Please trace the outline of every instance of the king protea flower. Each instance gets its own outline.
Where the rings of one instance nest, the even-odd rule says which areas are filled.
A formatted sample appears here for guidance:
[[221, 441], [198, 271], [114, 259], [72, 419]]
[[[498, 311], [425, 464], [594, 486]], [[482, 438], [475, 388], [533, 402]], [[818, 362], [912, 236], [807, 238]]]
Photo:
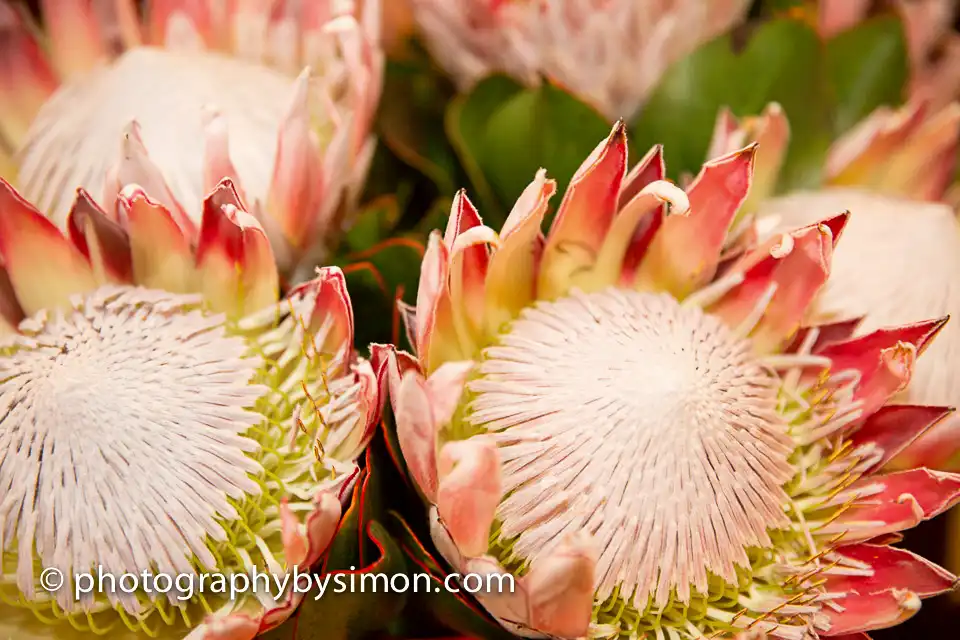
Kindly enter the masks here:
[[[76, 186], [111, 202], [116, 195], [116, 164], [133, 153], [150, 159], [169, 185], [169, 191], [154, 194], [198, 223], [202, 214], [198, 204], [224, 175], [232, 178], [269, 234], [282, 272], [298, 277], [328, 256], [359, 195], [374, 150], [371, 125], [382, 85], [383, 55], [379, 48], [379, 0], [368, 0], [359, 23], [351, 1], [326, 0], [296, 3], [242, 1], [227, 3], [204, 0], [151, 1], [141, 21], [134, 1], [42, 0], [45, 30], [41, 32], [4, 0], [0, 5], [0, 168], [41, 211], [62, 226], [71, 207]], [[122, 139], [134, 120], [138, 125], [142, 148], [132, 151]]]
[[[819, 322], [844, 322], [862, 319], [854, 335], [864, 335], [881, 327], [945, 315], [960, 316], [960, 227], [954, 207], [943, 202], [953, 178], [960, 127], [960, 106], [955, 103], [934, 112], [927, 101], [913, 101], [899, 110], [879, 109], [836, 142], [827, 154], [821, 188], [775, 196], [778, 172], [789, 142], [789, 126], [782, 109], [773, 104], [760, 116], [738, 121], [725, 111], [720, 114], [709, 155], [727, 153], [752, 140], [760, 141], [754, 189], [744, 210], [758, 214], [762, 236], [808, 225], [833, 211], [848, 209], [852, 214], [834, 259], [830, 277], [811, 308], [809, 316]], [[951, 323], [917, 366], [910, 386], [901, 397], [904, 401], [960, 407], [960, 326]], [[960, 429], [960, 419], [949, 418], [909, 450], [909, 466], [921, 461], [928, 466], [960, 471], [960, 456], [955, 456]]]
[[723, 0], [707, 2], [700, 0], [411, 0], [416, 20], [436, 61], [450, 74], [463, 91], [487, 75], [503, 71], [526, 85], [535, 86], [544, 76], [560, 84], [612, 119], [634, 117], [668, 66], [691, 52], [700, 44], [728, 30], [745, 16], [751, 3], [746, 0]]
[[[904, 21], [911, 75], [909, 90], [914, 97], [931, 100], [935, 107], [941, 107], [960, 96], [960, 35], [952, 28], [960, 5], [956, 0], [891, 0], [893, 5]], [[857, 25], [869, 15], [873, 3], [869, 0], [811, 0], [809, 4], [814, 5], [818, 30], [824, 37], [831, 37]]]
[[[353, 315], [342, 272], [329, 267], [277, 300], [277, 269], [264, 230], [248, 212], [228, 179], [206, 197], [198, 235], [183, 231], [180, 217], [134, 183], [124, 187], [115, 206], [104, 210], [82, 191], [68, 214], [66, 235], [6, 183], [0, 181], [0, 449], [0, 638], [64, 640], [105, 635], [118, 639], [247, 640], [287, 619], [303, 596], [292, 588], [244, 593], [234, 601], [208, 579], [203, 593], [197, 580], [192, 598], [157, 581], [155, 592], [95, 593], [75, 600], [73, 573], [194, 575], [261, 572], [281, 579], [296, 569], [306, 573], [327, 550], [358, 472], [357, 460], [378, 421], [377, 385], [370, 364], [353, 353]], [[65, 578], [63, 588], [48, 594], [39, 579], [43, 569], [58, 569]]]
[[906, 550], [887, 545], [899, 532], [939, 513], [960, 499], [960, 476], [922, 469], [886, 474], [879, 469], [948, 408], [884, 405], [909, 380], [915, 361], [945, 324], [943, 318], [882, 330], [854, 340], [845, 326], [802, 326], [803, 315], [830, 272], [833, 251], [848, 218], [844, 212], [754, 246], [748, 233], [727, 231], [750, 186], [755, 145], [711, 160], [686, 192], [663, 180], [664, 168], [656, 148], [628, 172], [625, 126], [620, 122], [574, 176], [545, 239], [540, 227], [556, 185], [541, 171], [515, 205], [500, 233], [485, 226], [465, 194], [457, 195], [446, 232], [429, 237], [415, 309], [403, 309], [415, 355], [376, 345], [373, 366], [389, 387], [403, 461], [428, 504], [432, 539], [454, 572], [510, 572], [518, 576], [513, 593], [477, 593], [478, 599], [504, 627], [524, 637], [694, 639], [732, 636], [742, 629], [791, 640], [844, 635], [895, 624], [917, 611], [921, 599], [952, 588], [956, 577]]

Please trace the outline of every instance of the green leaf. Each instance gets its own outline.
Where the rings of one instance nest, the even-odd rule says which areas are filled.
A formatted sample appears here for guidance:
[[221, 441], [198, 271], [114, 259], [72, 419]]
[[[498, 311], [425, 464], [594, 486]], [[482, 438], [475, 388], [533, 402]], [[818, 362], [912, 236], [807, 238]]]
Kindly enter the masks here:
[[397, 195], [384, 195], [369, 203], [353, 218], [351, 227], [344, 236], [342, 250], [351, 253], [364, 251], [370, 249], [390, 235], [400, 219], [400, 210]]
[[399, 158], [422, 173], [435, 183], [441, 192], [448, 193], [455, 189], [460, 179], [456, 156], [445, 136], [441, 123], [442, 115], [439, 105], [446, 104], [448, 97], [433, 75], [419, 64], [391, 62], [388, 67], [384, 82], [383, 95], [389, 97], [381, 101], [378, 116], [378, 126], [383, 142]]
[[505, 217], [504, 203], [499, 200], [488, 183], [482, 157], [487, 123], [500, 106], [510, 98], [524, 90], [521, 86], [507, 75], [493, 75], [478, 83], [471, 92], [457, 96], [447, 107], [444, 118], [444, 124], [448, 138], [456, 152], [465, 171], [470, 179], [483, 210], [482, 215]]
[[[785, 170], [793, 182], [812, 181], [809, 159], [829, 136], [829, 122], [821, 71], [821, 45], [818, 35], [811, 27], [799, 21], [788, 19], [777, 19], [766, 22], [754, 30], [743, 50], [736, 52], [731, 35], [724, 35], [706, 44], [668, 70], [634, 124], [634, 139], [641, 154], [654, 144], [663, 143], [668, 172], [676, 178], [685, 173], [696, 174], [704, 161], [717, 115], [721, 107], [728, 106], [738, 117], [760, 113], [769, 102], [778, 101], [791, 121], [792, 141]], [[797, 161], [805, 162], [801, 170], [794, 168]]]
[[838, 134], [848, 130], [856, 123], [881, 105], [899, 104], [903, 98], [903, 91], [908, 75], [908, 57], [902, 20], [886, 16], [872, 19], [831, 39], [826, 46], [826, 65], [836, 106], [834, 117], [834, 131]]
[[546, 82], [538, 88], [524, 91], [513, 96], [493, 113], [487, 122], [479, 155], [481, 165], [492, 186], [502, 201], [511, 206], [534, 177], [538, 169], [546, 168], [550, 177], [557, 181], [558, 192], [563, 193], [572, 176], [599, 143], [609, 135], [611, 126], [597, 111], [556, 86]]

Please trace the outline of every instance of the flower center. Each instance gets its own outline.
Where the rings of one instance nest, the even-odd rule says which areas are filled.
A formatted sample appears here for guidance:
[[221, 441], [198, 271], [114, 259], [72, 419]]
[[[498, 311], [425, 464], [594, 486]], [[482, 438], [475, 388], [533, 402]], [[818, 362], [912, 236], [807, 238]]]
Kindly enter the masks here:
[[642, 611], [652, 596], [661, 605], [673, 597], [688, 602], [692, 589], [705, 594], [711, 573], [735, 584], [737, 567], [749, 567], [747, 548], [771, 546], [767, 529], [788, 523], [781, 506], [787, 501], [782, 486], [793, 474], [787, 459], [794, 448], [777, 410], [778, 378], [755, 359], [749, 342], [735, 336], [720, 320], [695, 307], [681, 306], [673, 297], [612, 288], [598, 293], [574, 295], [526, 309], [496, 345], [486, 350], [479, 377], [470, 387], [474, 397], [466, 420], [495, 435], [503, 459], [505, 496], [498, 511], [500, 545], [505, 542], [510, 554], [529, 563], [576, 530], [589, 532], [602, 550], [597, 567], [597, 598], [604, 601], [615, 591]]
[[[261, 363], [259, 358], [246, 358], [246, 341], [226, 334], [221, 317], [204, 315], [190, 298], [141, 289], [109, 287], [77, 300], [71, 313], [47, 316], [44, 312], [20, 325], [22, 333], [6, 341], [0, 361], [0, 404], [5, 409], [0, 419], [0, 545], [4, 553], [16, 551], [18, 588], [30, 599], [35, 595], [34, 555], [44, 567], [58, 567], [66, 577], [77, 571], [101, 570], [115, 576], [144, 571], [191, 572], [196, 561], [212, 570], [219, 565], [207, 542], [227, 539], [221, 520], [239, 519], [234, 502], [260, 492], [260, 485], [248, 475], [262, 469], [246, 452], [256, 451], [259, 444], [241, 435], [264, 417], [248, 409], [270, 389], [250, 383]], [[68, 610], [75, 608], [71, 588], [58, 591], [58, 604]], [[135, 595], [117, 594], [127, 611], [139, 611]]]
[[[140, 46], [124, 53], [115, 61], [62, 86], [43, 107], [31, 125], [21, 155], [19, 182], [23, 194], [58, 223], [64, 222], [79, 186], [89, 191], [98, 199], [104, 192], [106, 175], [119, 161], [124, 128], [134, 119], [139, 123], [141, 136], [152, 162], [159, 167], [178, 201], [195, 220], [199, 220], [204, 193], [203, 172], [205, 139], [203, 129], [204, 108], [213, 107], [222, 112], [228, 127], [231, 158], [246, 192], [253, 198], [264, 199], [270, 186], [278, 129], [293, 90], [293, 80], [271, 69], [214, 53], [203, 52], [187, 53]], [[106, 194], [105, 202], [112, 202], [114, 194]]]

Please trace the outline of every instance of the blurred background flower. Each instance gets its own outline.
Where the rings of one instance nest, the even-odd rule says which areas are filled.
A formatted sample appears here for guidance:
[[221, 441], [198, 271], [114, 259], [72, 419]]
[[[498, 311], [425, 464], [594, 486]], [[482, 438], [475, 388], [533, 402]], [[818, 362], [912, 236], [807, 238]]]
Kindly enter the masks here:
[[702, 43], [728, 30], [745, 16], [751, 0], [722, 0], [707, 2], [696, 0], [486, 0], [411, 0], [418, 25], [434, 58], [450, 74], [462, 92], [472, 89], [481, 78], [504, 71], [525, 85], [534, 86], [546, 78], [584, 99], [611, 120], [634, 118], [665, 69], [697, 48]]
[[[105, 2], [86, 0], [51, 0], [40, 2], [40, 26], [26, 12], [6, 0], [0, 7], [0, 105], [0, 137], [3, 141], [2, 169], [44, 213], [62, 226], [78, 186], [110, 201], [125, 180], [117, 164], [150, 160], [165, 179], [170, 190], [155, 195], [185, 214], [184, 220], [199, 222], [201, 198], [223, 177], [231, 177], [270, 237], [282, 272], [295, 282], [309, 277], [315, 264], [328, 261], [353, 217], [375, 147], [371, 127], [381, 90], [384, 59], [380, 49], [379, 4], [373, 0], [361, 14], [350, 0], [320, 0], [316, 2], [152, 2], [142, 9], [132, 0]], [[140, 148], [132, 151], [125, 130], [136, 121]]]

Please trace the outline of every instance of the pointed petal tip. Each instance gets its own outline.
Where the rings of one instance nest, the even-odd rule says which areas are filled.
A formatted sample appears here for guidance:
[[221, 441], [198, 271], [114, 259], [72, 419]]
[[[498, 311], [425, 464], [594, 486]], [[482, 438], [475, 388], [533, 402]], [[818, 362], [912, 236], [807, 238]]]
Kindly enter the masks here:
[[724, 164], [736, 160], [752, 162], [756, 155], [757, 150], [759, 146], [759, 142], [751, 142], [750, 144], [715, 158], [713, 158], [704, 163], [703, 166], [714, 166]]
[[929, 321], [930, 328], [926, 334], [921, 338], [921, 344], [917, 344], [918, 353], [922, 353], [926, 348], [939, 334], [947, 325], [952, 315], [948, 314], [936, 319]]
[[851, 215], [849, 210], [844, 210], [836, 215], [822, 220], [817, 224], [828, 229], [832, 235], [833, 245], [835, 249], [838, 242], [849, 221]]
[[781, 104], [777, 101], [773, 101], [768, 103], [765, 109], [765, 111], [768, 115], [777, 116], [783, 115], [784, 111]]

